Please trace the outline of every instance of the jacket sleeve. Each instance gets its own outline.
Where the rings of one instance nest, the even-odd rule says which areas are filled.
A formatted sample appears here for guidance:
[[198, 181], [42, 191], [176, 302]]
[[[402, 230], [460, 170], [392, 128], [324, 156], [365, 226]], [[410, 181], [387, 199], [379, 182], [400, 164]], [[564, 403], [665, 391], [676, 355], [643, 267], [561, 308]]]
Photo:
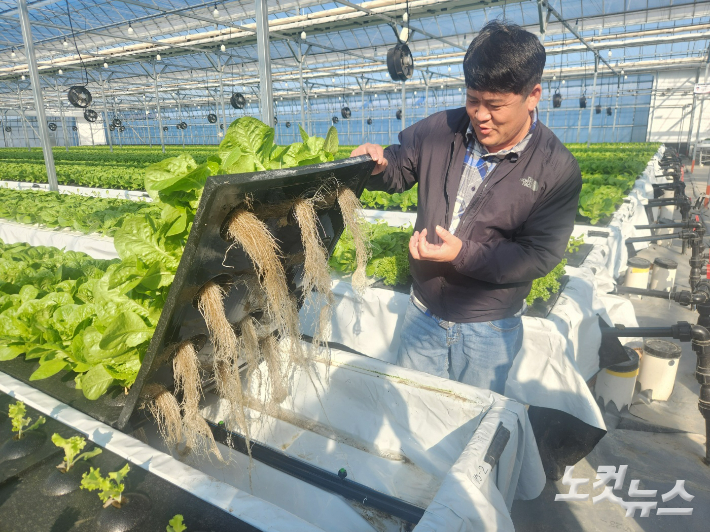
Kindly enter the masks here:
[[425, 121], [421, 121], [400, 132], [398, 136], [399, 144], [393, 144], [384, 149], [384, 155], [389, 164], [383, 173], [371, 176], [366, 186], [367, 190], [377, 190], [392, 193], [400, 193], [411, 188], [418, 182], [417, 165], [418, 148], [417, 143], [417, 133], [418, 125]]
[[577, 162], [573, 157], [571, 161], [561, 173], [564, 177], [558, 185], [547, 191], [534, 208], [521, 230], [515, 236], [513, 241], [503, 240], [482, 243], [469, 240], [465, 241], [459, 254], [451, 263], [459, 273], [481, 281], [499, 284], [529, 282], [546, 275], [561, 261], [573, 229], [582, 184], [581, 173]]

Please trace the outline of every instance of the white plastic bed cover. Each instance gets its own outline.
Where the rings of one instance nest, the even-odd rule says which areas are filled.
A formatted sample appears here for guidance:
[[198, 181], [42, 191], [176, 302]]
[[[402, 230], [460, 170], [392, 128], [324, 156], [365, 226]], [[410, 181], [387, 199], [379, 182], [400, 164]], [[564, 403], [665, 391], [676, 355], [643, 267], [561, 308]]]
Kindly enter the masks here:
[[[514, 498], [529, 499], [537, 497], [544, 487], [545, 478], [536, 444], [525, 409], [521, 404], [492, 392], [393, 365], [367, 357], [331, 349], [322, 351], [309, 371], [297, 370], [290, 381], [288, 398], [279, 406], [268, 410], [268, 416], [250, 409], [252, 438], [331, 472], [346, 468], [347, 478], [427, 510], [414, 531], [514, 531], [509, 512]], [[510, 438], [492, 472], [483, 458], [500, 423], [510, 431]], [[337, 530], [371, 530], [364, 521], [357, 521], [359, 515], [340, 511]], [[224, 404], [213, 395], [202, 414], [213, 422], [224, 418]], [[288, 493], [278, 493], [279, 497], [288, 498]]]
[[[131, 191], [119, 189], [110, 189], [90, 187], [59, 185], [59, 192], [65, 194], [74, 194], [86, 196], [131, 200], [134, 201], [144, 201], [151, 202], [152, 200], [146, 191]], [[45, 183], [33, 183], [13, 181], [0, 181], [0, 188], [4, 188], [18, 190], [34, 190], [49, 191], [49, 185]]]

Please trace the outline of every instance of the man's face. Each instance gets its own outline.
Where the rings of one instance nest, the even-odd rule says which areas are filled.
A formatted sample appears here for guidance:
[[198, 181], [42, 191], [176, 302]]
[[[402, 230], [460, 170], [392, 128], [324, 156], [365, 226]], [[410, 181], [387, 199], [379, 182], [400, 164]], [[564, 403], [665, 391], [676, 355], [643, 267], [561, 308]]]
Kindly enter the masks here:
[[542, 87], [538, 84], [533, 89], [529, 95], [519, 95], [511, 93], [498, 93], [479, 91], [467, 88], [466, 110], [469, 116], [479, 142], [491, 152], [511, 148], [527, 134], [526, 126], [531, 112], [535, 109], [540, 99]]

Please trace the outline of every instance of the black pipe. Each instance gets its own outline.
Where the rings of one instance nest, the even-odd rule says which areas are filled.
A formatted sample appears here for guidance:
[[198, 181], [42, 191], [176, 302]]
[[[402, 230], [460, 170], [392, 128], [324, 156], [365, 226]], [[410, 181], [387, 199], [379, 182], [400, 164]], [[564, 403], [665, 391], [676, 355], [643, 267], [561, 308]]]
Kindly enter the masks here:
[[665, 299], [674, 300], [674, 292], [670, 292], [661, 290], [656, 290], [622, 286], [618, 286], [616, 290], [616, 294], [624, 294], [639, 295], [658, 298]]
[[687, 228], [689, 224], [685, 222], [676, 222], [672, 223], [664, 224], [658, 223], [646, 225], [636, 225], [634, 229], [647, 229], [651, 230], [660, 229], [678, 229]]
[[654, 242], [660, 240], [665, 240], [678, 238], [682, 237], [683, 233], [673, 233], [666, 235], [657, 235], [646, 237], [630, 237], [625, 240], [626, 243], [647, 242]]

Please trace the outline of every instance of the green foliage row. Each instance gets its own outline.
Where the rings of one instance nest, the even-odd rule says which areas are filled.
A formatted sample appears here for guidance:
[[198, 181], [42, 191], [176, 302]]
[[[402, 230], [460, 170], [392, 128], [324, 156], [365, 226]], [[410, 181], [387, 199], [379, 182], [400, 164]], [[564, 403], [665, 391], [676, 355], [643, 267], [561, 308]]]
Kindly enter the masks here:
[[[113, 385], [130, 387], [134, 381], [161, 313], [186, 243], [206, 180], [213, 175], [283, 168], [331, 161], [338, 149], [337, 132], [332, 127], [325, 139], [312, 137], [301, 131], [303, 142], [281, 147], [274, 144], [274, 130], [253, 118], [245, 117], [232, 122], [222, 142], [204, 162], [199, 164], [187, 152], [151, 165], [145, 172], [145, 189], [154, 201], [150, 204], [136, 204], [137, 212], [125, 214], [113, 232], [114, 244], [120, 260], [98, 262], [83, 254], [21, 244], [7, 245], [0, 243], [0, 362], [20, 356], [39, 362], [39, 368], [30, 376], [31, 381], [46, 378], [64, 370], [74, 371], [76, 387], [89, 399], [97, 399]], [[75, 196], [88, 204], [95, 204], [98, 199]]]
[[112, 236], [122, 224], [126, 216], [142, 212], [156, 215], [160, 213], [160, 208], [149, 203], [118, 199], [102, 198], [88, 198], [83, 196], [40, 191], [23, 191], [0, 188], [0, 218], [27, 224], [38, 224], [51, 228], [67, 228], [87, 234], [98, 233]]

